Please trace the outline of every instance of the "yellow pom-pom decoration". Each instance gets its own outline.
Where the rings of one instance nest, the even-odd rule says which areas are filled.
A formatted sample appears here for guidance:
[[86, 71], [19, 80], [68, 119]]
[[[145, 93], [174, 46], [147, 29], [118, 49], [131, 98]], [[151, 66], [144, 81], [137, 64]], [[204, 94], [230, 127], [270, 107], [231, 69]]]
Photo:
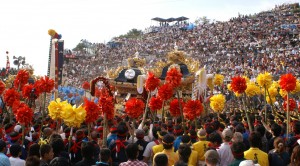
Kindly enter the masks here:
[[234, 92], [235, 96], [239, 98], [239, 96], [240, 98], [242, 94], [238, 93], [239, 92]]
[[[278, 93], [278, 89], [272, 86], [268, 89], [268, 91], [270, 96], [272, 97], [276, 97]], [[268, 95], [268, 94], [267, 93], [267, 95]]]
[[277, 89], [280, 88], [278, 81], [273, 81], [272, 85], [271, 86]]
[[270, 73], [266, 72], [262, 74], [261, 72], [257, 77], [256, 80], [259, 86], [263, 87], [264, 88], [269, 88], [272, 84], [272, 75]]
[[54, 36], [56, 33], [56, 31], [52, 29], [50, 29], [49, 28], [48, 33], [51, 37], [55, 37]]
[[63, 109], [65, 106], [66, 105], [68, 104], [67, 101], [63, 101], [62, 103], [60, 98], [57, 98], [56, 101], [51, 101], [48, 107], [49, 112], [49, 116], [54, 120], [56, 120], [60, 118], [61, 118], [61, 113]]
[[297, 80], [295, 89], [290, 93], [295, 94], [300, 92], [300, 81], [298, 80]]
[[73, 108], [70, 104], [66, 104], [68, 105], [65, 105], [61, 114], [61, 116], [67, 126], [72, 127], [80, 127], [81, 123], [85, 120], [86, 114], [86, 112], [85, 110], [82, 106], [76, 107], [74, 104]]
[[242, 76], [244, 79], [245, 77], [246, 83], [250, 83], [250, 79], [246, 76]]
[[224, 76], [220, 74], [216, 74], [214, 77], [214, 81], [213, 79], [214, 85], [221, 86], [222, 85], [224, 80]]
[[256, 95], [260, 94], [260, 89], [254, 82], [250, 82], [248, 83], [247, 84], [247, 89], [245, 91], [246, 95], [250, 97], [252, 97]]
[[282, 96], [280, 97], [284, 97], [283, 98], [287, 96], [287, 91], [286, 91], [282, 89], [280, 89], [279, 94]]
[[[276, 98], [275, 97], [271, 97], [271, 98], [269, 96], [266, 96], [266, 98], [265, 98], [268, 104], [274, 104], [276, 100]], [[271, 100], [270, 100], [271, 99]]]
[[230, 91], [232, 91], [231, 84], [227, 84], [227, 89]]
[[224, 109], [225, 103], [226, 100], [224, 95], [220, 94], [219, 94], [212, 96], [210, 99], [210, 107], [216, 112], [220, 112]]
[[207, 85], [211, 91], [212, 90], [214, 89], [213, 79], [212, 78], [208, 78], [207, 81]]

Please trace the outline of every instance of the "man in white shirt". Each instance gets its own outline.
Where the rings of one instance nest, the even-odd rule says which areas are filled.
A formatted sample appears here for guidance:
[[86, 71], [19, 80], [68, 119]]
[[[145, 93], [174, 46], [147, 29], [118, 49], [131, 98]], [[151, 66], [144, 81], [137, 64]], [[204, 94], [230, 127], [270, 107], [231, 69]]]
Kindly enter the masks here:
[[11, 166], [25, 166], [25, 160], [20, 159], [19, 156], [21, 156], [21, 146], [17, 144], [15, 144], [11, 146], [10, 149], [10, 154], [12, 155], [9, 159]]
[[229, 129], [227, 127], [222, 133], [223, 142], [218, 150], [217, 150], [220, 157], [220, 161], [219, 166], [227, 166], [232, 163], [232, 162], [234, 159], [233, 155], [232, 155], [230, 146], [230, 142], [233, 136], [233, 132]]

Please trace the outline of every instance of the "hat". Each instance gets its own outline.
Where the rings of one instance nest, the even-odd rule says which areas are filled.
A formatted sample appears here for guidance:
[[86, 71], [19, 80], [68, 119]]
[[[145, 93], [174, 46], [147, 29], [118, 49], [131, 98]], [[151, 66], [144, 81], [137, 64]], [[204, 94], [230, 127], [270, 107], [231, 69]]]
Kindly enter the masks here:
[[14, 127], [14, 131], [18, 132], [19, 133], [21, 128], [23, 128], [19, 125], [17, 125]]
[[258, 164], [253, 164], [255, 163], [251, 160], [246, 160], [242, 161], [239, 165], [240, 166], [261, 166]]
[[206, 160], [214, 163], [218, 163], [218, 162], [220, 159], [218, 152], [215, 150], [208, 150], [204, 155]]
[[230, 129], [226, 128], [228, 129], [223, 130], [222, 134], [223, 138], [226, 138], [231, 139], [233, 137], [233, 133]]

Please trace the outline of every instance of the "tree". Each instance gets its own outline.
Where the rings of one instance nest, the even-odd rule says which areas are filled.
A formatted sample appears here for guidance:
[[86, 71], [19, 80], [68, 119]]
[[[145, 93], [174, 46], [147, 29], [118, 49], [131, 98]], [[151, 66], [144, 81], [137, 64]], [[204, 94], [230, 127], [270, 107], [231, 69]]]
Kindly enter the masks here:
[[132, 38], [137, 38], [141, 36], [142, 35], [142, 31], [140, 30], [138, 30], [134, 28], [129, 31], [124, 35], [120, 35], [119, 37]]
[[203, 24], [208, 24], [210, 21], [211, 20], [206, 17], [208, 16], [205, 16], [201, 17], [197, 17], [195, 21], [195, 24], [198, 25], [202, 23]]

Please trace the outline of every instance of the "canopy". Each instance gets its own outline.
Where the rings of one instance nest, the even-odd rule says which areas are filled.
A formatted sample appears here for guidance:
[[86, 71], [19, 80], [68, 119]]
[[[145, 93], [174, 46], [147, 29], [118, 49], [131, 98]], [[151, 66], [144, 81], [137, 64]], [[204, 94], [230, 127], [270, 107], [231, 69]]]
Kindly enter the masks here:
[[160, 22], [165, 22], [167, 20], [159, 17], [155, 17], [155, 18], [150, 19], [153, 20]]
[[175, 18], [172, 17], [167, 19], [162, 18], [158, 17], [153, 18], [150, 20], [154, 20], [160, 22], [167, 22], [180, 21], [184, 21], [189, 19], [189, 18], [182, 16], [181, 17]]

